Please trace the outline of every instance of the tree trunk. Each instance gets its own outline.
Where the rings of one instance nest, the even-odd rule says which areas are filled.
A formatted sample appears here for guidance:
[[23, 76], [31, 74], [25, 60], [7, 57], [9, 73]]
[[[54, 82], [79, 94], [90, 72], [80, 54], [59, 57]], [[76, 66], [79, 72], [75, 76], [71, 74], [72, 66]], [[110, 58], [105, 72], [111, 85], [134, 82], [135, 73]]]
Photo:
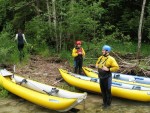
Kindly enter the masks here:
[[41, 14], [40, 13], [39, 4], [39, 0], [36, 0], [35, 7], [37, 15]]
[[47, 9], [48, 13], [48, 22], [50, 28], [51, 25], [51, 13], [50, 9], [49, 0], [46, 0]]
[[[146, 0], [143, 0], [143, 2], [141, 14], [139, 25], [138, 34], [138, 46], [137, 55], [137, 59], [139, 59], [140, 55], [141, 46], [142, 34], [141, 36], [142, 24], [144, 16], [144, 10], [146, 2]], [[138, 61], [138, 63], [139, 63], [139, 62]]]
[[57, 31], [57, 27], [56, 14], [56, 5], [55, 7], [56, 0], [52, 0], [53, 14], [53, 19], [54, 29], [54, 33], [56, 45], [56, 50], [58, 53], [58, 45], [59, 47], [58, 42]]
[[[73, 12], [71, 13], [74, 13], [74, 6], [75, 0], [71, 0], [71, 9]], [[74, 43], [76, 39], [74, 35], [74, 31], [72, 34], [73, 39]]]
[[[62, 48], [62, 16], [61, 14], [59, 25], [59, 52]], [[62, 0], [61, 1], [61, 7], [63, 7], [62, 4]], [[61, 9], [61, 13], [62, 15], [62, 11]]]

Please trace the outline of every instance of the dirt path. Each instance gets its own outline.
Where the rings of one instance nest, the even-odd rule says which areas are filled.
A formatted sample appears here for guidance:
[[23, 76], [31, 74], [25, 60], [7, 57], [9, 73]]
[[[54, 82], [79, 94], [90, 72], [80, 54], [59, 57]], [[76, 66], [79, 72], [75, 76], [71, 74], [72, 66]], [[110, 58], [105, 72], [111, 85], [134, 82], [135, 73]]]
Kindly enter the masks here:
[[[69, 69], [70, 71], [71, 67], [70, 67], [68, 62], [60, 59], [58, 58], [43, 58], [39, 56], [32, 56], [28, 64], [27, 64], [23, 66], [20, 63], [17, 67], [16, 65], [16, 71], [15, 73], [25, 77], [25, 78], [29, 78], [36, 81], [51, 85], [56, 82], [60, 79], [61, 79], [61, 76], [58, 69], [61, 68], [65, 69]], [[11, 66], [12, 69], [8, 69], [12, 71], [13, 71], [13, 69]]]

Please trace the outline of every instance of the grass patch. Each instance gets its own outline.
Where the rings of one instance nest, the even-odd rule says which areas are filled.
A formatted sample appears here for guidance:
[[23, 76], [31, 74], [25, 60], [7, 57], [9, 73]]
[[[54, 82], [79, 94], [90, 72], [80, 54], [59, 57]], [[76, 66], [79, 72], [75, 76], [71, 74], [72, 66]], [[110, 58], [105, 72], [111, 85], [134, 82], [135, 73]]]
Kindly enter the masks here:
[[61, 82], [63, 83], [60, 83], [58, 87], [63, 89], [68, 90], [74, 92], [81, 92], [81, 91], [77, 89], [73, 86], [69, 87], [71, 86], [69, 85], [65, 82]]
[[0, 98], [4, 98], [8, 97], [8, 93], [10, 93], [2, 87], [0, 85]]

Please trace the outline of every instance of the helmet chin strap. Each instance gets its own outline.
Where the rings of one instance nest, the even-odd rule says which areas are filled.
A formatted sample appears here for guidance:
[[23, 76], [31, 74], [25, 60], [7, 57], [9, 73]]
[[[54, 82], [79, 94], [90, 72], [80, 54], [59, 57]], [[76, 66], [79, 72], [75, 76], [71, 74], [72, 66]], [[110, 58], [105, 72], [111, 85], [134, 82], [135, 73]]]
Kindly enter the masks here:
[[105, 51], [105, 54], [102, 55], [105, 56], [105, 57], [109, 55], [109, 52]]

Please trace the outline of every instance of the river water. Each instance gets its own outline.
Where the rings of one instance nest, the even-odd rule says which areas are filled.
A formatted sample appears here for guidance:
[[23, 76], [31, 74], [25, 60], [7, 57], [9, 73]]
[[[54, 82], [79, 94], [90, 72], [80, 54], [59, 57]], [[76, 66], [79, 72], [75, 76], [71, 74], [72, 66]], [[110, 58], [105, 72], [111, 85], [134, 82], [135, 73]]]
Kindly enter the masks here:
[[[124, 99], [118, 98], [113, 97], [112, 103], [111, 107], [107, 108], [108, 109], [103, 109], [101, 105], [102, 103], [102, 98], [100, 95], [96, 94], [88, 94], [87, 98], [86, 100], [75, 107], [76, 109], [80, 109], [81, 110], [77, 112], [80, 113], [122, 113], [149, 113], [150, 111], [150, 102], [148, 103], [141, 102], [128, 100]], [[29, 102], [23, 99], [12, 94], [11, 93], [11, 97], [3, 99], [4, 98], [0, 98], [0, 113], [59, 113], [56, 111], [50, 110], [39, 106]], [[74, 113], [70, 111], [66, 112], [64, 113]]]

